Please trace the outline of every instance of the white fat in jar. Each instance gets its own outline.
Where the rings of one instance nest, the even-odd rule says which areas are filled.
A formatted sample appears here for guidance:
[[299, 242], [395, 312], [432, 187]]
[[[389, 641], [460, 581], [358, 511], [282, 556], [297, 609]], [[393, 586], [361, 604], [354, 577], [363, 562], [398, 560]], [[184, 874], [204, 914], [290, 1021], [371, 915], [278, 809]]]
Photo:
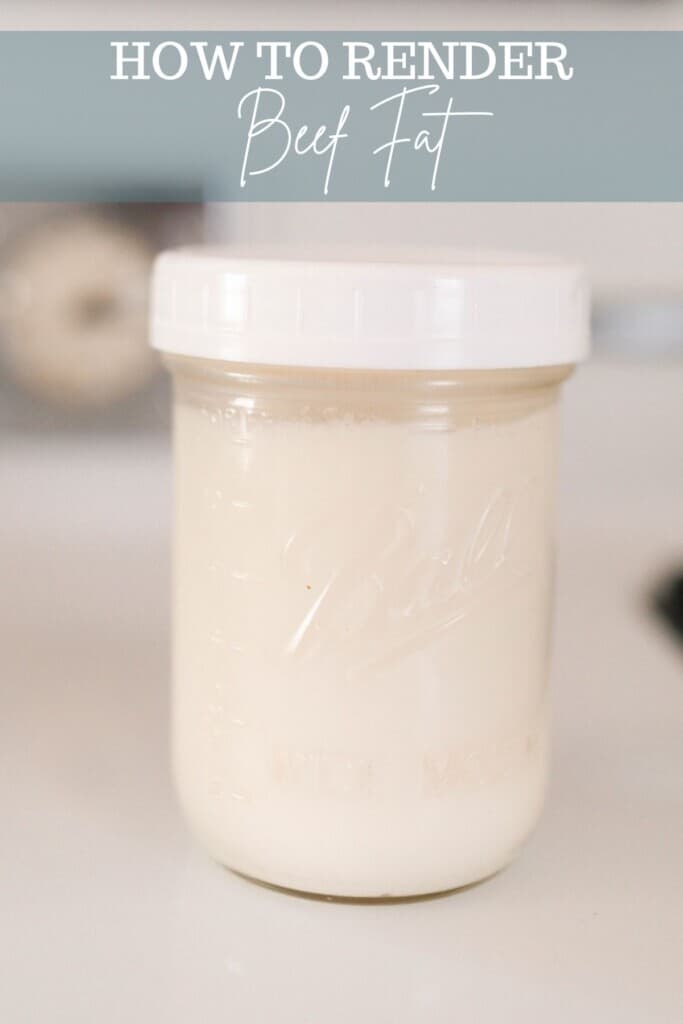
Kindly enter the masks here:
[[398, 897], [447, 890], [487, 876], [508, 863], [529, 834], [541, 810], [548, 772], [548, 650], [551, 605], [557, 400], [560, 383], [585, 353], [585, 294], [576, 270], [556, 263], [519, 261], [347, 262], [252, 258], [209, 250], [187, 250], [162, 256], [155, 277], [154, 339], [174, 377], [175, 471], [173, 754], [177, 789], [193, 832], [217, 860], [250, 877], [295, 890], [350, 897]]

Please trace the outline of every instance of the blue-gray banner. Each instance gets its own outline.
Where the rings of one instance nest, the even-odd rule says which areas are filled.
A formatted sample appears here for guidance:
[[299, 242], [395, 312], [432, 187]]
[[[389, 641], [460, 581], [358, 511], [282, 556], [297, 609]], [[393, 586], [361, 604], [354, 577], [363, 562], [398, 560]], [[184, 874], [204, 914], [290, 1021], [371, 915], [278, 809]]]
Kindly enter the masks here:
[[683, 201], [683, 33], [634, 32], [504, 33], [146, 33], [121, 31], [110, 33], [0, 33], [0, 114], [3, 140], [0, 161], [0, 200], [131, 201], [179, 201], [193, 199], [257, 201]]

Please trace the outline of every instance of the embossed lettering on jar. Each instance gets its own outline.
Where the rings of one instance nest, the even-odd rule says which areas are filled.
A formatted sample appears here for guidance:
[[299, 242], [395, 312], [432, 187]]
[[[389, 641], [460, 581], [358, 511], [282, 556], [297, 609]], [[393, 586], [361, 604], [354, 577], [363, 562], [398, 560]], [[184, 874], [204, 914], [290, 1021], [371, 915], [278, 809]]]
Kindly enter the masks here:
[[154, 337], [174, 375], [176, 479], [173, 752], [178, 792], [191, 827], [215, 858], [242, 873], [280, 886], [340, 896], [377, 897], [411, 895], [453, 888], [491, 874], [510, 860], [537, 821], [546, 785], [548, 761], [548, 653], [553, 555], [553, 499], [558, 386], [585, 351], [583, 292], [576, 271], [554, 263], [281, 262], [190, 250], [162, 258], [156, 275]]

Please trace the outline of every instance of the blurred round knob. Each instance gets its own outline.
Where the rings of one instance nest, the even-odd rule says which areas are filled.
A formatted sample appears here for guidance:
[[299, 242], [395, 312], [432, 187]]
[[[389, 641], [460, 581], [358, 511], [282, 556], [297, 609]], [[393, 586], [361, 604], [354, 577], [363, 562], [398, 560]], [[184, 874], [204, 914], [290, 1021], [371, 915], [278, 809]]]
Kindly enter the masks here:
[[145, 239], [133, 230], [115, 222], [88, 215], [80, 214], [47, 222], [33, 230], [11, 249], [0, 279], [0, 316], [3, 326], [1, 350], [11, 373], [32, 393], [62, 404], [97, 407], [111, 404], [138, 390], [154, 372], [155, 362], [147, 344], [147, 297], [149, 273], [153, 254]]

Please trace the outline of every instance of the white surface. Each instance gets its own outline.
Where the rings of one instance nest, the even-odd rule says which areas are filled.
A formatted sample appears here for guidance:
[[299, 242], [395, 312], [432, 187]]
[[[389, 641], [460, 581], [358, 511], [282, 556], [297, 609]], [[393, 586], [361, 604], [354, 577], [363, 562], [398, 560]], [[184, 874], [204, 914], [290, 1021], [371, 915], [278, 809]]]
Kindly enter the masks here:
[[3, 656], [0, 731], [0, 1021], [23, 1024], [238, 1022], [242, 1024], [423, 1024], [599, 1021], [604, 1024], [677, 1024], [683, 1016], [680, 962], [683, 943], [683, 676], [679, 649], [644, 609], [645, 590], [681, 553], [680, 440], [680, 370], [587, 369], [569, 390], [554, 673], [556, 724], [554, 779], [542, 824], [516, 864], [490, 881], [446, 898], [402, 905], [339, 905], [300, 899], [253, 886], [212, 865], [190, 842], [177, 814], [166, 770], [168, 471], [166, 447], [105, 444], [2, 447], [0, 465], [3, 512], [0, 555], [5, 583], [0, 621]]
[[585, 358], [588, 348], [588, 290], [579, 268], [548, 259], [473, 250], [470, 254], [432, 248], [420, 253], [406, 246], [360, 260], [346, 251], [328, 247], [314, 255], [290, 247], [253, 253], [233, 248], [190, 247], [164, 253], [156, 261], [152, 287], [151, 340], [154, 348], [180, 355], [261, 364], [386, 369], [488, 369], [573, 364]]

